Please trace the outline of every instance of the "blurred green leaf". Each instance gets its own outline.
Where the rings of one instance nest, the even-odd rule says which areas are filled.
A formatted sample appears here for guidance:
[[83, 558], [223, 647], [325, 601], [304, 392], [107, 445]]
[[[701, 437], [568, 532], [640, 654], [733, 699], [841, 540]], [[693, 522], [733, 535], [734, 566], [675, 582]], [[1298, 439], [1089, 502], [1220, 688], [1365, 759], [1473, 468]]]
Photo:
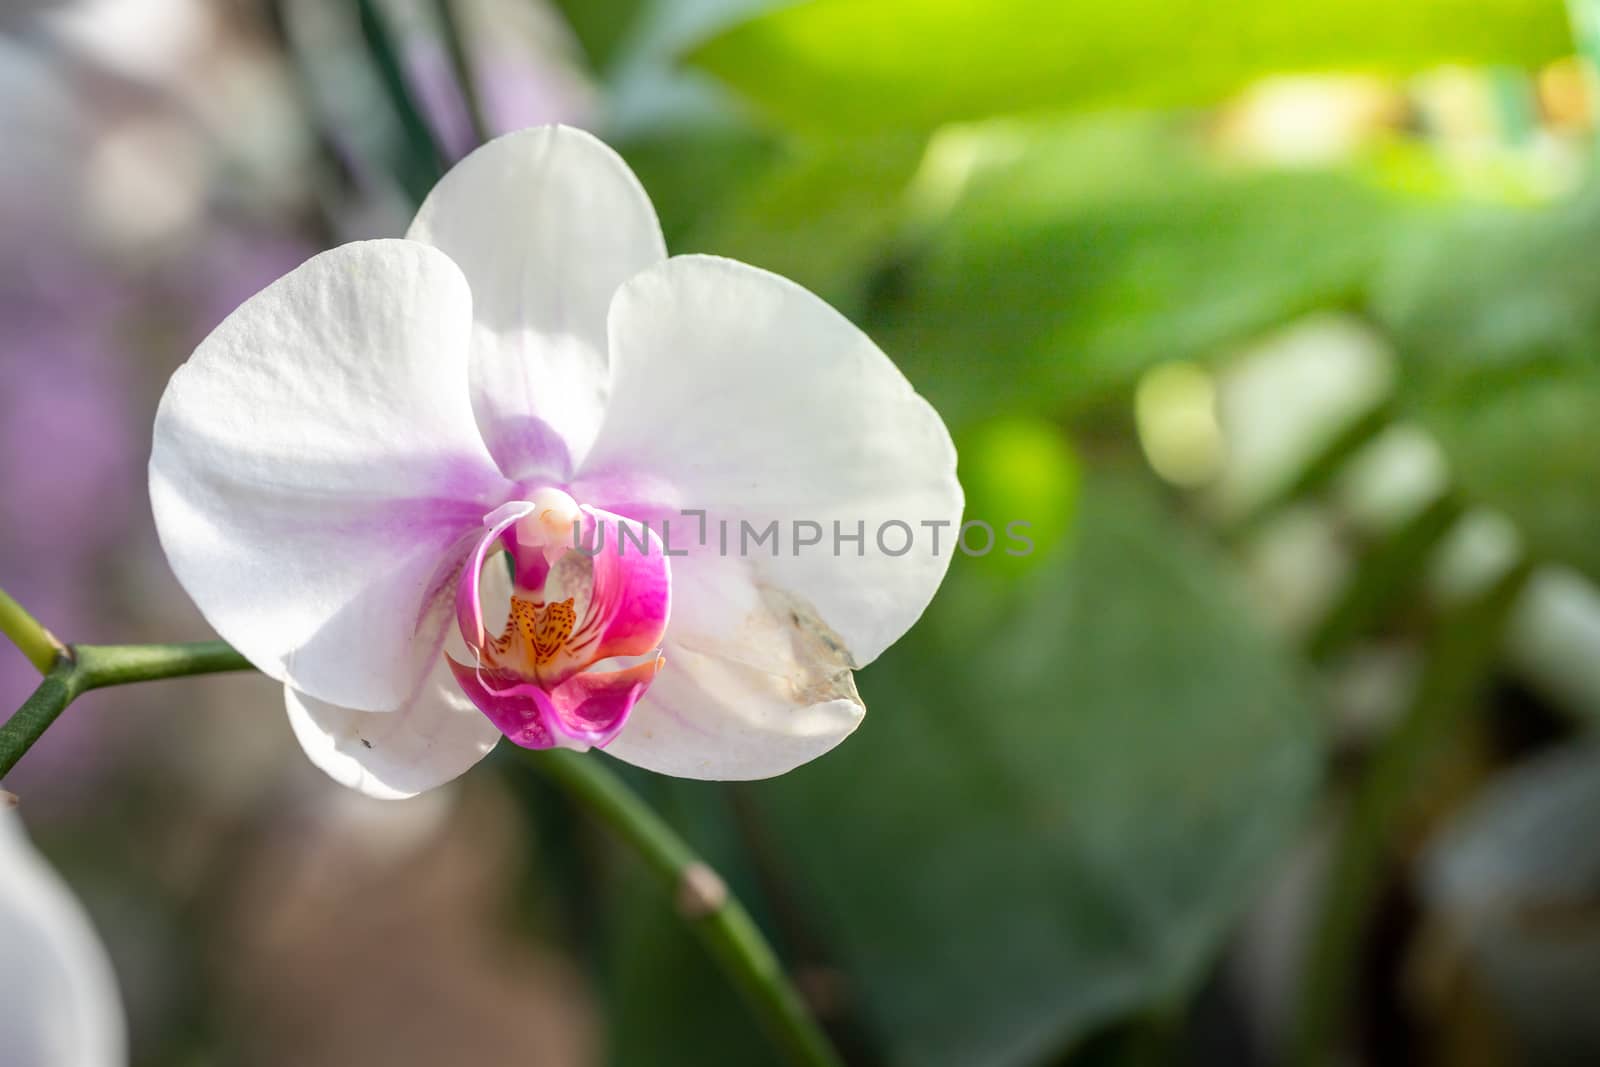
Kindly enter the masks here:
[[1351, 70], [1401, 73], [1444, 63], [1534, 64], [1572, 51], [1564, 7], [1554, 0], [1311, 0], [1296, 4], [1251, 0], [1222, 4], [1193, 0], [1158, 0], [1066, 5], [1056, 0], [812, 0], [749, 20], [702, 44], [690, 58], [775, 116], [797, 127], [847, 129], [924, 126], [997, 114], [1110, 106], [1160, 106], [1211, 101], [1260, 76], [1277, 71]]
[[699, 228], [710, 226], [725, 208], [772, 168], [778, 152], [770, 138], [725, 122], [687, 130], [675, 130], [664, 136], [639, 136], [618, 140], [617, 148], [646, 187], [658, 213], [670, 251], [679, 253], [697, 250], [685, 240]]
[[[655, 137], [708, 120], [725, 120], [738, 111], [725, 88], [703, 72], [686, 67], [679, 58], [687, 48], [783, 0], [639, 0], [637, 14], [625, 33], [619, 32], [609, 44], [603, 72], [607, 86], [607, 128], [614, 134]], [[616, 0], [602, 0], [600, 7], [612, 6]], [[586, 14], [579, 16], [580, 22], [592, 18]]]
[[650, 7], [649, 0], [554, 0], [554, 5], [566, 20], [591, 66], [597, 72], [606, 71], [619, 50], [634, 30], [641, 16]]
[[643, 136], [622, 140], [619, 149], [639, 174], [658, 209], [670, 248], [676, 253], [703, 252], [724, 255], [763, 267], [802, 283], [851, 316], [860, 310], [868, 278], [889, 252], [904, 222], [904, 193], [920, 161], [924, 142], [921, 137], [897, 136], [832, 139], [825, 143], [786, 144], [734, 122], [717, 120], [662, 136]]
[[1508, 513], [1537, 556], [1570, 562], [1592, 577], [1600, 577], [1600, 495], [1597, 491], [1597, 459], [1600, 455], [1600, 366], [1545, 364], [1516, 371], [1484, 371], [1430, 395], [1419, 411], [1424, 423], [1434, 430], [1445, 449], [1458, 484], [1472, 498]]
[[1257, 631], [1213, 557], [1172, 529], [1171, 519], [1130, 490], [1091, 482], [1073, 545], [1020, 583], [1001, 583], [960, 559], [928, 618], [861, 678], [870, 711], [858, 734], [821, 761], [753, 790], [771, 854], [793, 880], [849, 985], [841, 995], [870, 1022], [894, 1063], [920, 1066], [1035, 1063], [1103, 1023], [1186, 995], [1203, 976], [1266, 865], [1298, 824], [1319, 771], [1319, 745], [1308, 703], [1285, 652]]
[[960, 481], [966, 494], [966, 517], [990, 522], [1000, 537], [1006, 538], [1006, 525], [1016, 520], [1026, 524], [1016, 530], [1033, 542], [1035, 550], [1025, 555], [1011, 555], [1002, 550], [973, 560], [970, 565], [992, 567], [1003, 573], [1022, 575], [1050, 562], [1073, 525], [1083, 473], [1081, 461], [1059, 429], [1047, 420], [1008, 414], [976, 425], [958, 441]]
[[1381, 282], [1376, 308], [1405, 344], [1415, 383], [1425, 391], [1453, 380], [1465, 380], [1488, 368], [1536, 368], [1543, 360], [1556, 364], [1600, 364], [1600, 275], [1593, 267], [1594, 251], [1600, 239], [1600, 194], [1590, 193], [1544, 208], [1486, 207], [1453, 220], [1453, 226], [1409, 243]]
[[1132, 385], [1142, 370], [1168, 359], [1204, 359], [1314, 308], [1358, 304], [1387, 250], [1417, 213], [1409, 201], [1341, 171], [1234, 172], [1206, 166], [1173, 135], [1147, 125], [1016, 127], [1002, 123], [997, 133], [957, 152], [936, 140], [919, 191], [938, 183], [941, 154], [978, 158], [959, 165], [953, 206], [928, 227], [920, 253], [908, 257], [882, 290], [868, 328], [947, 419], [958, 422], [1011, 409], [1058, 413], [1088, 406]]
[[798, 281], [852, 317], [860, 310], [867, 278], [892, 246], [903, 224], [904, 193], [921, 159], [925, 139], [914, 136], [829, 139], [825, 144], [792, 145], [763, 176], [729, 198], [704, 226], [688, 235], [689, 250], [713, 252], [752, 263]]
[[1377, 312], [1395, 331], [1407, 364], [1402, 396], [1415, 415], [1438, 436], [1450, 459], [1454, 477], [1468, 496], [1510, 514], [1536, 553], [1575, 564], [1592, 576], [1600, 576], [1600, 493], [1596, 492], [1596, 457], [1600, 457], [1600, 272], [1595, 269], [1595, 249], [1600, 246], [1600, 198], [1591, 195], [1543, 210], [1483, 211], [1399, 258], [1378, 291]]

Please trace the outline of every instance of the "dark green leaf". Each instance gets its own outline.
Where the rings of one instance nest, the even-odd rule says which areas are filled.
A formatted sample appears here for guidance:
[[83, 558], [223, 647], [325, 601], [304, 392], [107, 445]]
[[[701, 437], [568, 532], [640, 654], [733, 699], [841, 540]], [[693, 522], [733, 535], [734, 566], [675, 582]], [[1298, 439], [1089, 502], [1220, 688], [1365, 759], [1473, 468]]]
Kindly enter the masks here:
[[772, 854], [789, 870], [850, 982], [846, 1001], [866, 1015], [896, 1063], [922, 1066], [1033, 1063], [1108, 1020], [1183, 996], [1202, 976], [1264, 867], [1299, 822], [1318, 769], [1319, 747], [1308, 705], [1285, 653], [1256, 630], [1214, 561], [1129, 490], [1091, 485], [1073, 547], [1013, 585], [960, 561], [927, 620], [861, 678], [870, 711], [858, 734], [823, 760], [754, 790]]
[[1514, 519], [1536, 553], [1575, 564], [1600, 577], [1600, 496], [1596, 491], [1596, 457], [1600, 455], [1600, 277], [1595, 250], [1600, 244], [1600, 199], [1590, 196], [1547, 209], [1486, 211], [1404, 257], [1380, 289], [1379, 312], [1398, 334], [1406, 362], [1403, 396], [1416, 416], [1438, 436], [1451, 461], [1453, 475], [1472, 499], [1502, 509]]
[[555, 6], [566, 19], [593, 69], [598, 72], [606, 71], [620, 48], [635, 29], [642, 15], [650, 6], [649, 0], [555, 0]]
[[720, 122], [691, 130], [676, 130], [666, 136], [643, 136], [619, 140], [617, 148], [641, 180], [657, 210], [670, 251], [679, 253], [697, 250], [689, 241], [689, 236], [701, 228], [711, 227], [730, 201], [742, 195], [757, 179], [771, 170], [778, 151], [771, 139], [735, 125]]

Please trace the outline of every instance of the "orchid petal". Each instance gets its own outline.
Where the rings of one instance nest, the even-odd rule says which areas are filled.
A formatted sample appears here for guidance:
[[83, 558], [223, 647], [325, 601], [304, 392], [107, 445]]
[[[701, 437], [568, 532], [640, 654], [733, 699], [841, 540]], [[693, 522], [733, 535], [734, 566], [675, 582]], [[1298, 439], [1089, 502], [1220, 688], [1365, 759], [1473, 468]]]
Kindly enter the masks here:
[[393, 709], [415, 691], [448, 620], [450, 589], [483, 513], [508, 494], [476, 428], [466, 382], [472, 301], [465, 279], [445, 255], [420, 243], [390, 240], [351, 244], [319, 255], [248, 300], [206, 339], [172, 378], [157, 414], [149, 476], [152, 505], [160, 540], [177, 577], [215, 630], [268, 675], [320, 700], [359, 709]]
[[[946, 572], [962, 507], [953, 446], [940, 417], [869, 338], [821, 299], [782, 277], [736, 262], [709, 256], [682, 256], [644, 272], [619, 290], [611, 312], [612, 387], [605, 422], [572, 492], [607, 507], [608, 477], [623, 471], [634, 481], [653, 478], [674, 487], [674, 506], [705, 510], [711, 520], [779, 522], [783, 551], [750, 554], [758, 581], [802, 597], [845, 642], [858, 665], [872, 661], [920, 616]], [[911, 551], [893, 556], [878, 544], [877, 531], [885, 521], [907, 522], [916, 536]], [[788, 527], [796, 520], [817, 521], [828, 537], [815, 551], [790, 552]], [[848, 534], [865, 530], [859, 556], [853, 541], [837, 556], [831, 549], [834, 521]], [[934, 552], [922, 522], [945, 523], [939, 552]]]
[[[849, 669], [869, 663], [916, 621], [935, 592], [953, 554], [962, 505], [953, 447], [941, 420], [872, 341], [817, 297], [783, 278], [732, 261], [693, 255], [675, 258], [632, 279], [616, 294], [610, 321], [612, 384], [606, 419], [571, 492], [627, 514], [704, 510], [708, 526], [730, 522], [734, 538], [724, 559], [718, 533], [686, 546], [680, 531], [693, 531], [694, 520], [673, 521], [673, 547], [690, 553], [673, 561], [673, 622], [663, 646], [666, 667], [609, 751], [641, 766], [691, 777], [750, 778], [780, 773], [832, 747], [860, 721], [860, 702], [846, 686]], [[751, 551], [740, 544], [742, 521], [759, 531], [775, 520], [781, 540]], [[803, 551], [793, 546], [795, 522], [816, 523], [825, 540]], [[886, 523], [905, 523], [885, 545], [876, 536]], [[837, 531], [862, 540], [835, 543]]]
[[341, 784], [374, 798], [405, 799], [453, 780], [484, 758], [499, 740], [500, 733], [458, 688], [444, 654], [436, 656], [433, 670], [415, 696], [392, 712], [369, 712], [335, 706], [285, 686], [286, 704], [293, 732], [313, 763]]
[[125, 1025], [115, 977], [108, 957], [82, 908], [66, 886], [33, 849], [14, 810], [0, 809], [0, 1036], [0, 1059], [9, 1067], [58, 1067], [69, 1063], [81, 1067], [117, 1067], [127, 1062]]
[[437, 184], [420, 209], [407, 235], [443, 250], [462, 268], [472, 288], [474, 303], [472, 401], [491, 452], [507, 476], [516, 480], [565, 480], [593, 437], [605, 401], [607, 310], [613, 293], [624, 280], [665, 258], [665, 246], [652, 205], [636, 178], [613, 150], [585, 132], [549, 125], [495, 139], [463, 159]]
[[799, 601], [758, 583], [747, 560], [698, 554], [673, 559], [674, 618], [662, 650], [664, 667], [607, 751], [615, 757], [661, 774], [712, 780], [750, 780], [780, 775], [828, 751], [855, 730], [865, 713], [850, 672], [855, 663], [839, 639]]

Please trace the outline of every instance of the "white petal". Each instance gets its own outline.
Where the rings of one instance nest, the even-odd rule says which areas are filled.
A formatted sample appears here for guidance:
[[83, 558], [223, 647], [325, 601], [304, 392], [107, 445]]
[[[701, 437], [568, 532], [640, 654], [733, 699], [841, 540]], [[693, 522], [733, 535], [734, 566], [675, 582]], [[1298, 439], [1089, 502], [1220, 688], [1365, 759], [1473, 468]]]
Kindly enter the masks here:
[[565, 480], [593, 437], [605, 401], [607, 309], [618, 286], [637, 272], [665, 259], [665, 247], [655, 212], [639, 182], [616, 153], [587, 133], [559, 125], [526, 130], [496, 139], [464, 158], [440, 181], [423, 204], [407, 236], [442, 249], [463, 269], [472, 289], [475, 311], [472, 365], [473, 403], [490, 449], [509, 478]]
[[[779, 523], [780, 552], [757, 546], [748, 557], [755, 584], [800, 603], [845, 644], [857, 666], [871, 661], [915, 622], [931, 598], [949, 565], [962, 506], [953, 445], [941, 420], [872, 341], [824, 302], [794, 283], [749, 266], [711, 256], [678, 257], [631, 280], [619, 291], [611, 313], [612, 386], [606, 419], [573, 494], [627, 514], [623, 504], [605, 499], [626, 471], [634, 484], [667, 485], [676, 499], [656, 502], [707, 511], [714, 550], [716, 522], [727, 519], [734, 531], [730, 551], [738, 554], [739, 521]], [[795, 521], [818, 522], [824, 531], [824, 543], [795, 552], [792, 534]], [[891, 520], [910, 526], [912, 548], [899, 556], [905, 534], [891, 527], [883, 552], [877, 534]], [[673, 561], [675, 617], [689, 610], [678, 584], [681, 561]], [[834, 522], [845, 536], [864, 530], [864, 543], [844, 542], [835, 553]], [[936, 553], [926, 522], [944, 523]], [[730, 631], [741, 623], [738, 617], [720, 620]]]
[[415, 690], [448, 615], [450, 569], [465, 553], [481, 516], [508, 492], [476, 429], [466, 383], [472, 297], [459, 270], [439, 251], [407, 240], [350, 244], [318, 256], [247, 301], [206, 339], [168, 385], [156, 419], [150, 474], [152, 507], [163, 547], [179, 580], [212, 626], [266, 674], [319, 698], [350, 707], [393, 708]]
[[312, 762], [339, 783], [380, 800], [411, 797], [441, 785], [464, 773], [488, 754], [501, 736], [495, 726], [465, 698], [440, 654], [434, 668], [417, 696], [393, 712], [366, 712], [324, 703], [286, 686], [286, 702], [293, 731]]
[[606, 751], [619, 758], [662, 774], [712, 780], [748, 780], [780, 775], [828, 751], [855, 730], [865, 712], [853, 686], [848, 652], [802, 605], [775, 589], [763, 589], [746, 560], [699, 555], [672, 560], [674, 613], [663, 648], [663, 669]]
[[[605, 422], [573, 493], [626, 513], [626, 500], [707, 512], [706, 546], [696, 545], [693, 519], [674, 523], [672, 545], [691, 554], [672, 559], [673, 615], [663, 650], [666, 667], [608, 751], [630, 762], [680, 776], [737, 779], [777, 775], [828, 750], [855, 729], [863, 713], [848, 672], [876, 657], [920, 616], [949, 566], [962, 504], [953, 447], [940, 419], [871, 340], [819, 299], [790, 282], [739, 263], [707, 257], [681, 257], [640, 275], [620, 290], [611, 314], [612, 395]], [[778, 549], [743, 546], [741, 521], [759, 530], [778, 521]], [[900, 535], [879, 547], [877, 529], [888, 520], [907, 523], [915, 539], [903, 555]], [[795, 522], [818, 523], [824, 543], [796, 549]], [[835, 552], [834, 522], [848, 535], [864, 530], [864, 542]], [[938, 552], [923, 522], [943, 523]], [[727, 554], [722, 550], [721, 523], [729, 525]]]
[[26, 838], [19, 817], [10, 809], [0, 809], [0, 1061], [8, 1067], [111, 1067], [127, 1063], [125, 1022], [111, 964], [83, 909], [58, 876], [45, 865]]

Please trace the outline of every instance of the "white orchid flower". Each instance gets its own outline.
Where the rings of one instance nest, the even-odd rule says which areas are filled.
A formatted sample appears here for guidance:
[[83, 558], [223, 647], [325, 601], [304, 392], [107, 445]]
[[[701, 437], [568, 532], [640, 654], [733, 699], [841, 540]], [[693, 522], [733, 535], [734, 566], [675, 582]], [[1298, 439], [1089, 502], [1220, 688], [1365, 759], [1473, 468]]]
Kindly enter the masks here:
[[319, 255], [246, 302], [200, 346], [169, 384], [156, 419], [149, 491], [162, 544], [180, 581], [212, 625], [262, 671], [285, 684], [293, 729], [314, 761], [340, 781], [376, 796], [409, 796], [460, 775], [505, 735], [524, 747], [598, 746], [642, 768], [703, 779], [775, 776], [825, 752], [853, 731], [864, 713], [850, 671], [874, 659], [918, 619], [945, 574], [962, 505], [953, 446], [939, 417], [864, 333], [801, 286], [747, 265], [709, 256], [668, 257], [651, 203], [621, 158], [589, 134], [547, 126], [497, 139], [463, 160], [433, 189], [404, 239], [353, 243]]
[[119, 994], [109, 959], [78, 901], [32, 847], [14, 810], [0, 806], [0, 1062], [11, 1067], [111, 1067], [127, 1063], [125, 1024]]

